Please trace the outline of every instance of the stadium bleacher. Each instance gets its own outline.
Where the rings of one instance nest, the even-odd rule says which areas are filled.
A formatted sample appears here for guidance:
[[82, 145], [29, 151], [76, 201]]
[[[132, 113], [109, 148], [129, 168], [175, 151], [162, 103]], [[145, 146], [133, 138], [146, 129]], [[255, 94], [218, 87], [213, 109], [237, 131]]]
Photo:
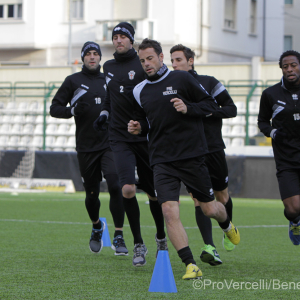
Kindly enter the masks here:
[[[0, 88], [0, 150], [24, 150], [28, 149], [56, 151], [75, 151], [75, 127], [74, 118], [66, 119], [62, 119], [52, 118], [49, 114], [49, 110], [52, 98], [61, 83], [52, 84], [28, 82], [19, 82], [9, 87]], [[259, 109], [259, 99], [258, 94], [248, 97], [250, 88], [252, 83], [243, 81], [240, 89], [238, 85], [240, 81], [234, 81], [232, 87], [225, 85], [232, 97], [237, 107], [238, 114], [235, 118], [223, 119], [223, 124], [222, 133], [226, 147], [234, 147], [249, 144], [249, 138], [254, 139], [259, 132], [257, 125], [257, 116]], [[46, 119], [44, 116], [44, 110], [46, 107]], [[43, 146], [44, 140], [44, 133], [46, 135], [45, 142]], [[248, 102], [248, 111], [247, 110], [247, 100]], [[44, 118], [45, 120], [45, 129], [44, 126]], [[261, 93], [261, 89], [257, 91]]]

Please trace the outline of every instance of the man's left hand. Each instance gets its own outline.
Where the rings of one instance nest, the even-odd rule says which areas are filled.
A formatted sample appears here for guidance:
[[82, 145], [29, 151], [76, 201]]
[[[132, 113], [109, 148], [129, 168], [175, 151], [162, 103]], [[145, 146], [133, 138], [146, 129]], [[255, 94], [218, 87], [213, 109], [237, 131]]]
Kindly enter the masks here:
[[183, 101], [181, 99], [177, 98], [172, 98], [170, 102], [172, 102], [174, 107], [175, 108], [177, 112], [181, 112], [182, 114], [186, 114], [187, 112], [187, 107]]

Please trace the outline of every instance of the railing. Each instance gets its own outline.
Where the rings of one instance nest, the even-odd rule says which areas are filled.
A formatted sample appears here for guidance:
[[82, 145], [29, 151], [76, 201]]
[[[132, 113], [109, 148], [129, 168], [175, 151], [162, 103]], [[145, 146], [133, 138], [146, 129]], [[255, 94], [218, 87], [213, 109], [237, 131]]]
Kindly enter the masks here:
[[[47, 145], [47, 125], [53, 121], [49, 114], [49, 108], [53, 97], [57, 89], [61, 86], [62, 82], [54, 81], [48, 83], [42, 82], [23, 82], [19, 81], [14, 83], [8, 82], [0, 82], [0, 118], [19, 115], [22, 116], [40, 116], [40, 123], [43, 117], [43, 128], [42, 132], [43, 140], [42, 146], [38, 149], [46, 150], [52, 145]], [[222, 81], [226, 88], [236, 104], [244, 104], [244, 110], [238, 110], [238, 116], [245, 116], [244, 128], [245, 132], [240, 135], [240, 139], [244, 139], [244, 144], [249, 145], [253, 140], [253, 136], [249, 136], [249, 118], [252, 117], [253, 123], [258, 111], [251, 111], [250, 104], [259, 103], [259, 98], [262, 92], [265, 88], [280, 81], [267, 80], [265, 83], [261, 80], [248, 81], [244, 80], [231, 80], [226, 83]], [[16, 108], [26, 102], [31, 105], [35, 103], [39, 104], [39, 109], [32, 109], [28, 104], [26, 109], [21, 110]], [[227, 136], [230, 142], [236, 137], [231, 134]], [[0, 132], [0, 139], [2, 135], [12, 136], [7, 132]], [[57, 119], [58, 124], [60, 124], [67, 120]], [[233, 127], [233, 121], [232, 124], [226, 126], [231, 130]], [[71, 120], [68, 120], [69, 126], [75, 122]], [[255, 129], [252, 122], [250, 129]], [[37, 123], [34, 123], [33, 127], [37, 126]], [[0, 140], [0, 148], [3, 147]], [[223, 122], [225, 124], [226, 120], [225, 118]], [[32, 132], [31, 136], [33, 137], [34, 133]], [[2, 126], [5, 124], [1, 121]], [[13, 124], [11, 120], [9, 124]], [[24, 127], [27, 123], [23, 123]], [[21, 140], [21, 133], [19, 138]]]

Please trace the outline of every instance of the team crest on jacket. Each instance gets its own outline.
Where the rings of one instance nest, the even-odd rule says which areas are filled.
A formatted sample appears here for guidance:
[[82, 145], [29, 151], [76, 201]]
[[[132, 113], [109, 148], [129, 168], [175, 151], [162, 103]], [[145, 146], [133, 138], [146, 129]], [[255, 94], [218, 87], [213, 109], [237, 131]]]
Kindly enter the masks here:
[[177, 90], [173, 90], [173, 88], [171, 87], [166, 87], [166, 91], [163, 92], [163, 95], [177, 94]]
[[130, 81], [131, 80], [133, 80], [135, 75], [135, 72], [133, 70], [128, 73]]

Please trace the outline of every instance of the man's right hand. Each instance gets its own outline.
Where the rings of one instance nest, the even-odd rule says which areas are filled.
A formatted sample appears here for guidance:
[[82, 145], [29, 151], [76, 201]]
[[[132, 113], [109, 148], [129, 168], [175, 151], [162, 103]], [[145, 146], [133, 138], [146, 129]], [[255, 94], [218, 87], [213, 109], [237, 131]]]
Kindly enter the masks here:
[[106, 131], [106, 127], [104, 126], [107, 120], [107, 116], [104, 114], [102, 115], [101, 115], [94, 121], [93, 126], [94, 130], [97, 131]]
[[272, 136], [271, 136], [273, 140], [277, 142], [281, 142], [289, 136], [284, 132], [282, 128], [278, 128], [280, 129], [276, 129], [273, 133]]
[[139, 122], [137, 121], [130, 120], [128, 124], [128, 132], [134, 135], [137, 135], [141, 133], [141, 126]]

